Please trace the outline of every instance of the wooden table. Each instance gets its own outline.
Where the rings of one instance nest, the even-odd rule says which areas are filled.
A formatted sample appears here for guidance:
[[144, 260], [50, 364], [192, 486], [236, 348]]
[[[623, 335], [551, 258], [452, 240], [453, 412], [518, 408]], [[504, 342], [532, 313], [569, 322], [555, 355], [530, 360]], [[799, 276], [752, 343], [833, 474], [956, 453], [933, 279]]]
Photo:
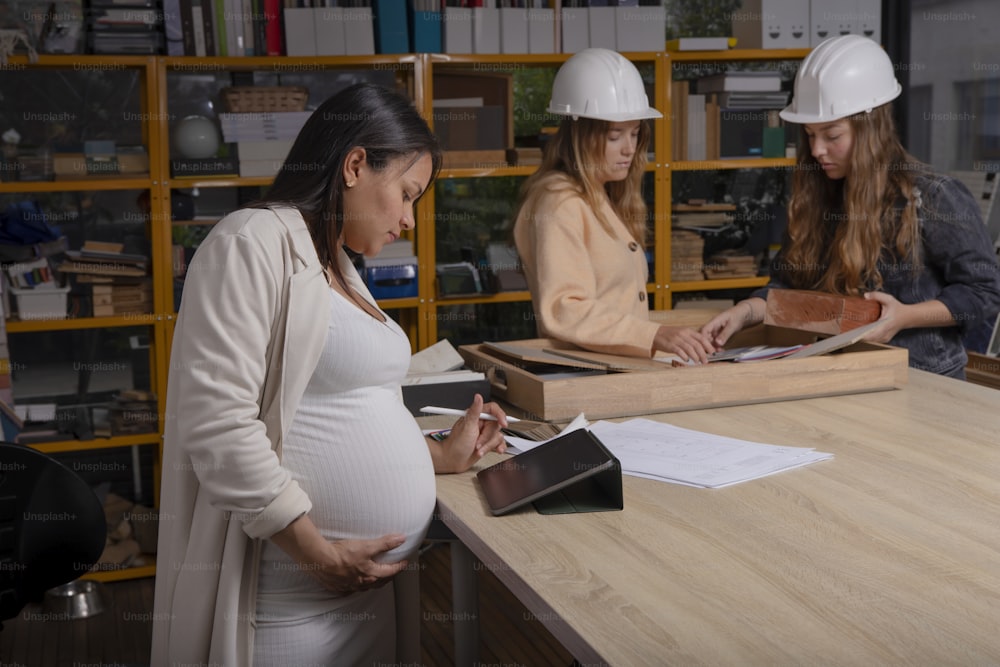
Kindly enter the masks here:
[[[652, 417], [678, 426], [773, 444], [813, 447], [836, 454], [834, 459], [722, 489], [702, 489], [625, 476], [624, 511], [543, 517], [530, 508], [505, 517], [491, 517], [472, 473], [437, 477], [440, 518], [460, 539], [582, 663], [621, 665], [1000, 665], [1000, 392], [912, 370], [908, 387], [903, 390], [665, 414]], [[491, 454], [483, 466], [501, 459]]]

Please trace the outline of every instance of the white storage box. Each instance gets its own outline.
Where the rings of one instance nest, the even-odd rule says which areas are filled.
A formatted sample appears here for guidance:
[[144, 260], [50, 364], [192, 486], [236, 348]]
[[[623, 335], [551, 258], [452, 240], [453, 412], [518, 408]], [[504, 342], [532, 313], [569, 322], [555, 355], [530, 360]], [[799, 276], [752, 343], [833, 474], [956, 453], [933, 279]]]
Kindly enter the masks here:
[[46, 288], [34, 289], [10, 288], [12, 294], [16, 297], [17, 307], [20, 319], [24, 320], [35, 319], [64, 319], [67, 315], [67, 297], [70, 287], [66, 286], [59, 288]]

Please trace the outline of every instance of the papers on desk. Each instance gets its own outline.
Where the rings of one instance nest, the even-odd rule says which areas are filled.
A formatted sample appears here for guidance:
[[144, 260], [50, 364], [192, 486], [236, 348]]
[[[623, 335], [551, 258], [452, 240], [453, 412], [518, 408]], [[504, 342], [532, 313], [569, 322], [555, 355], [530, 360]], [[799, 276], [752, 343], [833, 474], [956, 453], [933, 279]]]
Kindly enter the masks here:
[[803, 448], [769, 445], [700, 432], [642, 418], [619, 423], [600, 421], [591, 425], [590, 429], [615, 455], [621, 462], [623, 473], [665, 481], [710, 488], [718, 488], [761, 477], [777, 472], [832, 458], [831, 454]]
[[[618, 423], [599, 421], [588, 425], [582, 413], [565, 428], [562, 433], [578, 428], [589, 428], [619, 460], [624, 474], [699, 487], [719, 488], [832, 458], [831, 454], [808, 448], [770, 445], [696, 431], [646, 419], [639, 418]], [[515, 453], [535, 447], [543, 443], [508, 437], [509, 451]]]

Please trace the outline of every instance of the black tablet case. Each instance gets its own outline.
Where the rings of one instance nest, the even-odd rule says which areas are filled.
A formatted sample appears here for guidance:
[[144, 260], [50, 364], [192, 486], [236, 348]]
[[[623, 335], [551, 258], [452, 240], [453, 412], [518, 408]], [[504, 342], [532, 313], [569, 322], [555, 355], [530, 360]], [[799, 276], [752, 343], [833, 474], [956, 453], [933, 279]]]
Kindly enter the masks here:
[[496, 515], [504, 514], [531, 502], [540, 514], [553, 514], [623, 510], [621, 464], [596, 436], [584, 429], [578, 429], [478, 472], [477, 478], [485, 494], [492, 513]]

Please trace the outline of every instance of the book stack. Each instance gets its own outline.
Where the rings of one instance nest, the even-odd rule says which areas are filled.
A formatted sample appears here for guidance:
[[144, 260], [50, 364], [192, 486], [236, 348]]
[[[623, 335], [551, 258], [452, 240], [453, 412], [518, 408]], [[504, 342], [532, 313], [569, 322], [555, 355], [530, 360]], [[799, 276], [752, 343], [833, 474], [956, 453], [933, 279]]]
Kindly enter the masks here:
[[123, 390], [115, 397], [115, 401], [109, 406], [108, 422], [110, 426], [111, 435], [121, 435], [156, 432], [158, 428], [158, 418], [156, 398], [156, 393], [140, 390]]
[[[219, 117], [224, 141], [228, 143], [235, 143], [238, 157], [238, 172], [241, 177], [272, 177], [280, 170], [295, 139], [312, 112], [308, 111], [221, 113]], [[305, 171], [313, 167], [309, 165], [301, 165], [301, 170]]]
[[285, 140], [239, 141], [235, 144], [238, 157], [238, 169], [240, 177], [274, 177], [281, 168], [294, 142], [293, 138]]
[[77, 283], [90, 284], [92, 291], [94, 316], [107, 316], [140, 312], [150, 312], [152, 308], [152, 293], [150, 281], [147, 277], [148, 261], [146, 255], [123, 253], [123, 244], [93, 241], [85, 241], [80, 250], [66, 252], [67, 259], [59, 267], [60, 271], [75, 274]]
[[750, 255], [741, 254], [735, 251], [722, 251], [709, 257], [705, 265], [705, 275], [707, 279], [719, 279], [753, 277], [757, 275], [757, 263], [755, 258]]
[[706, 204], [701, 205], [677, 204], [673, 205], [671, 220], [673, 229], [683, 229], [697, 231], [717, 232], [721, 229], [733, 223], [736, 206], [732, 204]]
[[703, 270], [704, 264], [703, 260], [704, 240], [697, 232], [685, 230], [672, 230], [671, 235], [671, 279], [677, 281], [695, 281], [704, 279]]
[[162, 52], [164, 43], [163, 26], [164, 13], [159, 9], [155, 0], [90, 0], [87, 14], [88, 44], [91, 54], [133, 54], [152, 55]]
[[51, 441], [61, 438], [57, 418], [57, 403], [38, 403], [36, 404], [22, 404], [14, 406], [16, 416], [20, 422], [20, 429], [15, 439], [18, 444], [28, 444]]
[[[168, 55], [183, 56], [214, 57], [271, 56], [286, 55], [280, 16], [282, 4], [281, 0], [163, 0], [164, 25]], [[305, 6], [301, 2], [297, 5], [293, 2], [291, 6]]]
[[152, 284], [147, 278], [137, 285], [108, 284], [92, 284], [93, 316], [97, 317], [118, 315], [129, 313], [144, 313], [152, 311]]

